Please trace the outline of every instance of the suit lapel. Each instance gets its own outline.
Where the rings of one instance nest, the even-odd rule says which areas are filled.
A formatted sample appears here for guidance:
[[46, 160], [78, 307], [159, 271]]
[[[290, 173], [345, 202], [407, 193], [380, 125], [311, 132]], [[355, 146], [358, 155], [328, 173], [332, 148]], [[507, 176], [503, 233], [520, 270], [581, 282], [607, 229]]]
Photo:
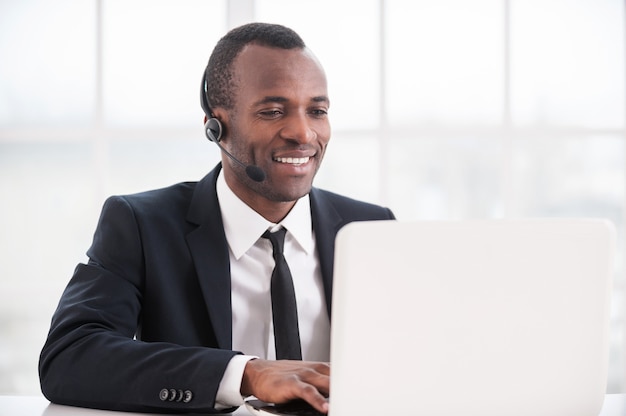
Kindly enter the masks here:
[[316, 240], [316, 246], [318, 250], [326, 303], [329, 318], [331, 315], [334, 254], [335, 238], [338, 231], [342, 224], [342, 216], [336, 211], [332, 205], [319, 190], [313, 188], [310, 193], [312, 221], [313, 228]]
[[[193, 260], [219, 348], [232, 350], [232, 320], [231, 283], [228, 246], [224, 232], [221, 214], [216, 191], [216, 180], [222, 165], [219, 165], [197, 184], [191, 201], [187, 219], [198, 226], [187, 235], [187, 241]], [[310, 192], [312, 223], [318, 252], [328, 314], [330, 318], [332, 301], [332, 284], [335, 236], [342, 224], [342, 218], [320, 191], [314, 188]]]
[[232, 349], [232, 322], [231, 285], [228, 246], [224, 232], [216, 190], [216, 180], [222, 165], [219, 165], [197, 184], [191, 202], [187, 220], [199, 226], [187, 235], [187, 242], [191, 253], [211, 322], [218, 344], [219, 348], [226, 349]]

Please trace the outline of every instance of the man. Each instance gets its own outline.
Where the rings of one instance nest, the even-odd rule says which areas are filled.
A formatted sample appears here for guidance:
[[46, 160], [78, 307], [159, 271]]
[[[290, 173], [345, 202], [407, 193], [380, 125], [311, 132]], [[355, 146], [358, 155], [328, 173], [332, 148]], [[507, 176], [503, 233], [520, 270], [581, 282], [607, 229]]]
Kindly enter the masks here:
[[[43, 392], [52, 402], [87, 407], [146, 412], [208, 412], [233, 410], [249, 395], [275, 403], [300, 398], [326, 413], [329, 384], [329, 338], [334, 238], [340, 228], [351, 221], [393, 219], [392, 211], [311, 187], [330, 138], [329, 105], [325, 75], [320, 64], [296, 33], [282, 26], [255, 23], [232, 30], [219, 41], [209, 60], [201, 93], [208, 137], [223, 146], [222, 163], [198, 183], [181, 183], [168, 188], [127, 196], [111, 197], [105, 203], [88, 257], [88, 264], [79, 264], [61, 299], [40, 359], [40, 378]], [[296, 301], [301, 359], [282, 359], [274, 349], [274, 326], [280, 326], [271, 311], [270, 280], [281, 259], [274, 260], [268, 233], [286, 228], [284, 254], [291, 272]]]

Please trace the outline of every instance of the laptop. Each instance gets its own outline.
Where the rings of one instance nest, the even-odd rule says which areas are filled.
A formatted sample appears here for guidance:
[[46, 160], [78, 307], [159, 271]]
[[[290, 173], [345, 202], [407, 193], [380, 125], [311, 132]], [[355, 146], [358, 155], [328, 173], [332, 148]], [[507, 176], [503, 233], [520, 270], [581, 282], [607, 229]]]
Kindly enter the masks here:
[[[547, 416], [564, 415], [597, 416], [602, 407], [607, 383], [610, 308], [615, 232], [610, 222], [598, 219], [526, 219], [522, 220], [449, 221], [379, 221], [351, 223], [341, 230], [336, 239], [331, 338], [331, 385], [329, 403], [331, 416], [371, 415], [510, 416]], [[315, 414], [299, 404], [273, 405], [256, 401], [247, 403], [250, 412], [262, 414]]]

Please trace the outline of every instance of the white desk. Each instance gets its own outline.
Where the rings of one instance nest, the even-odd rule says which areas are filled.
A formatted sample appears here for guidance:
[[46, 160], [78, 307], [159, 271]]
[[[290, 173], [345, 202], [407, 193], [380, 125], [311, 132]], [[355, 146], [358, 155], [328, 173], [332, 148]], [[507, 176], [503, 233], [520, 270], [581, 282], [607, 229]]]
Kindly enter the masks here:
[[[122, 412], [116, 412], [79, 408], [52, 404], [41, 396], [0, 396], [0, 416], [115, 416], [145, 416], [146, 414]], [[626, 394], [608, 394], [605, 399], [604, 406], [599, 416], [622, 416], [626, 415]], [[242, 407], [232, 414], [234, 416], [248, 416], [251, 414]]]
[[[157, 415], [155, 414], [121, 412], [109, 411], [90, 409], [52, 404], [42, 396], [0, 396], [0, 416], [138, 416]], [[240, 407], [236, 412], [232, 413], [233, 416], [252, 416], [244, 407]], [[179, 416], [185, 414], [177, 414]], [[161, 413], [160, 416], [165, 416]]]

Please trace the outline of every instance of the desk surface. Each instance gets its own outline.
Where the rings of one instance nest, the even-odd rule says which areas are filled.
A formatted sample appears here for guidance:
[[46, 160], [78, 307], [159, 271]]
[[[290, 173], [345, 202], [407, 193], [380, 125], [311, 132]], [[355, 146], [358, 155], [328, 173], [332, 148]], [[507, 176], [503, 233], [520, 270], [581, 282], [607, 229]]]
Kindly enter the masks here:
[[[145, 416], [154, 414], [107, 411], [52, 404], [42, 396], [0, 396], [0, 416]], [[240, 407], [236, 412], [232, 413], [233, 416], [252, 416], [244, 407]], [[166, 416], [161, 413], [160, 416]]]
[[[43, 397], [39, 396], [0, 396], [0, 415], [5, 416], [111, 416], [115, 415], [128, 416], [146, 416], [146, 414], [121, 412], [116, 412], [79, 408], [52, 404]], [[603, 408], [599, 416], [622, 416], [626, 415], [626, 394], [608, 394], [605, 399]], [[232, 414], [234, 416], [242, 416], [251, 414], [243, 407], [242, 407]]]

